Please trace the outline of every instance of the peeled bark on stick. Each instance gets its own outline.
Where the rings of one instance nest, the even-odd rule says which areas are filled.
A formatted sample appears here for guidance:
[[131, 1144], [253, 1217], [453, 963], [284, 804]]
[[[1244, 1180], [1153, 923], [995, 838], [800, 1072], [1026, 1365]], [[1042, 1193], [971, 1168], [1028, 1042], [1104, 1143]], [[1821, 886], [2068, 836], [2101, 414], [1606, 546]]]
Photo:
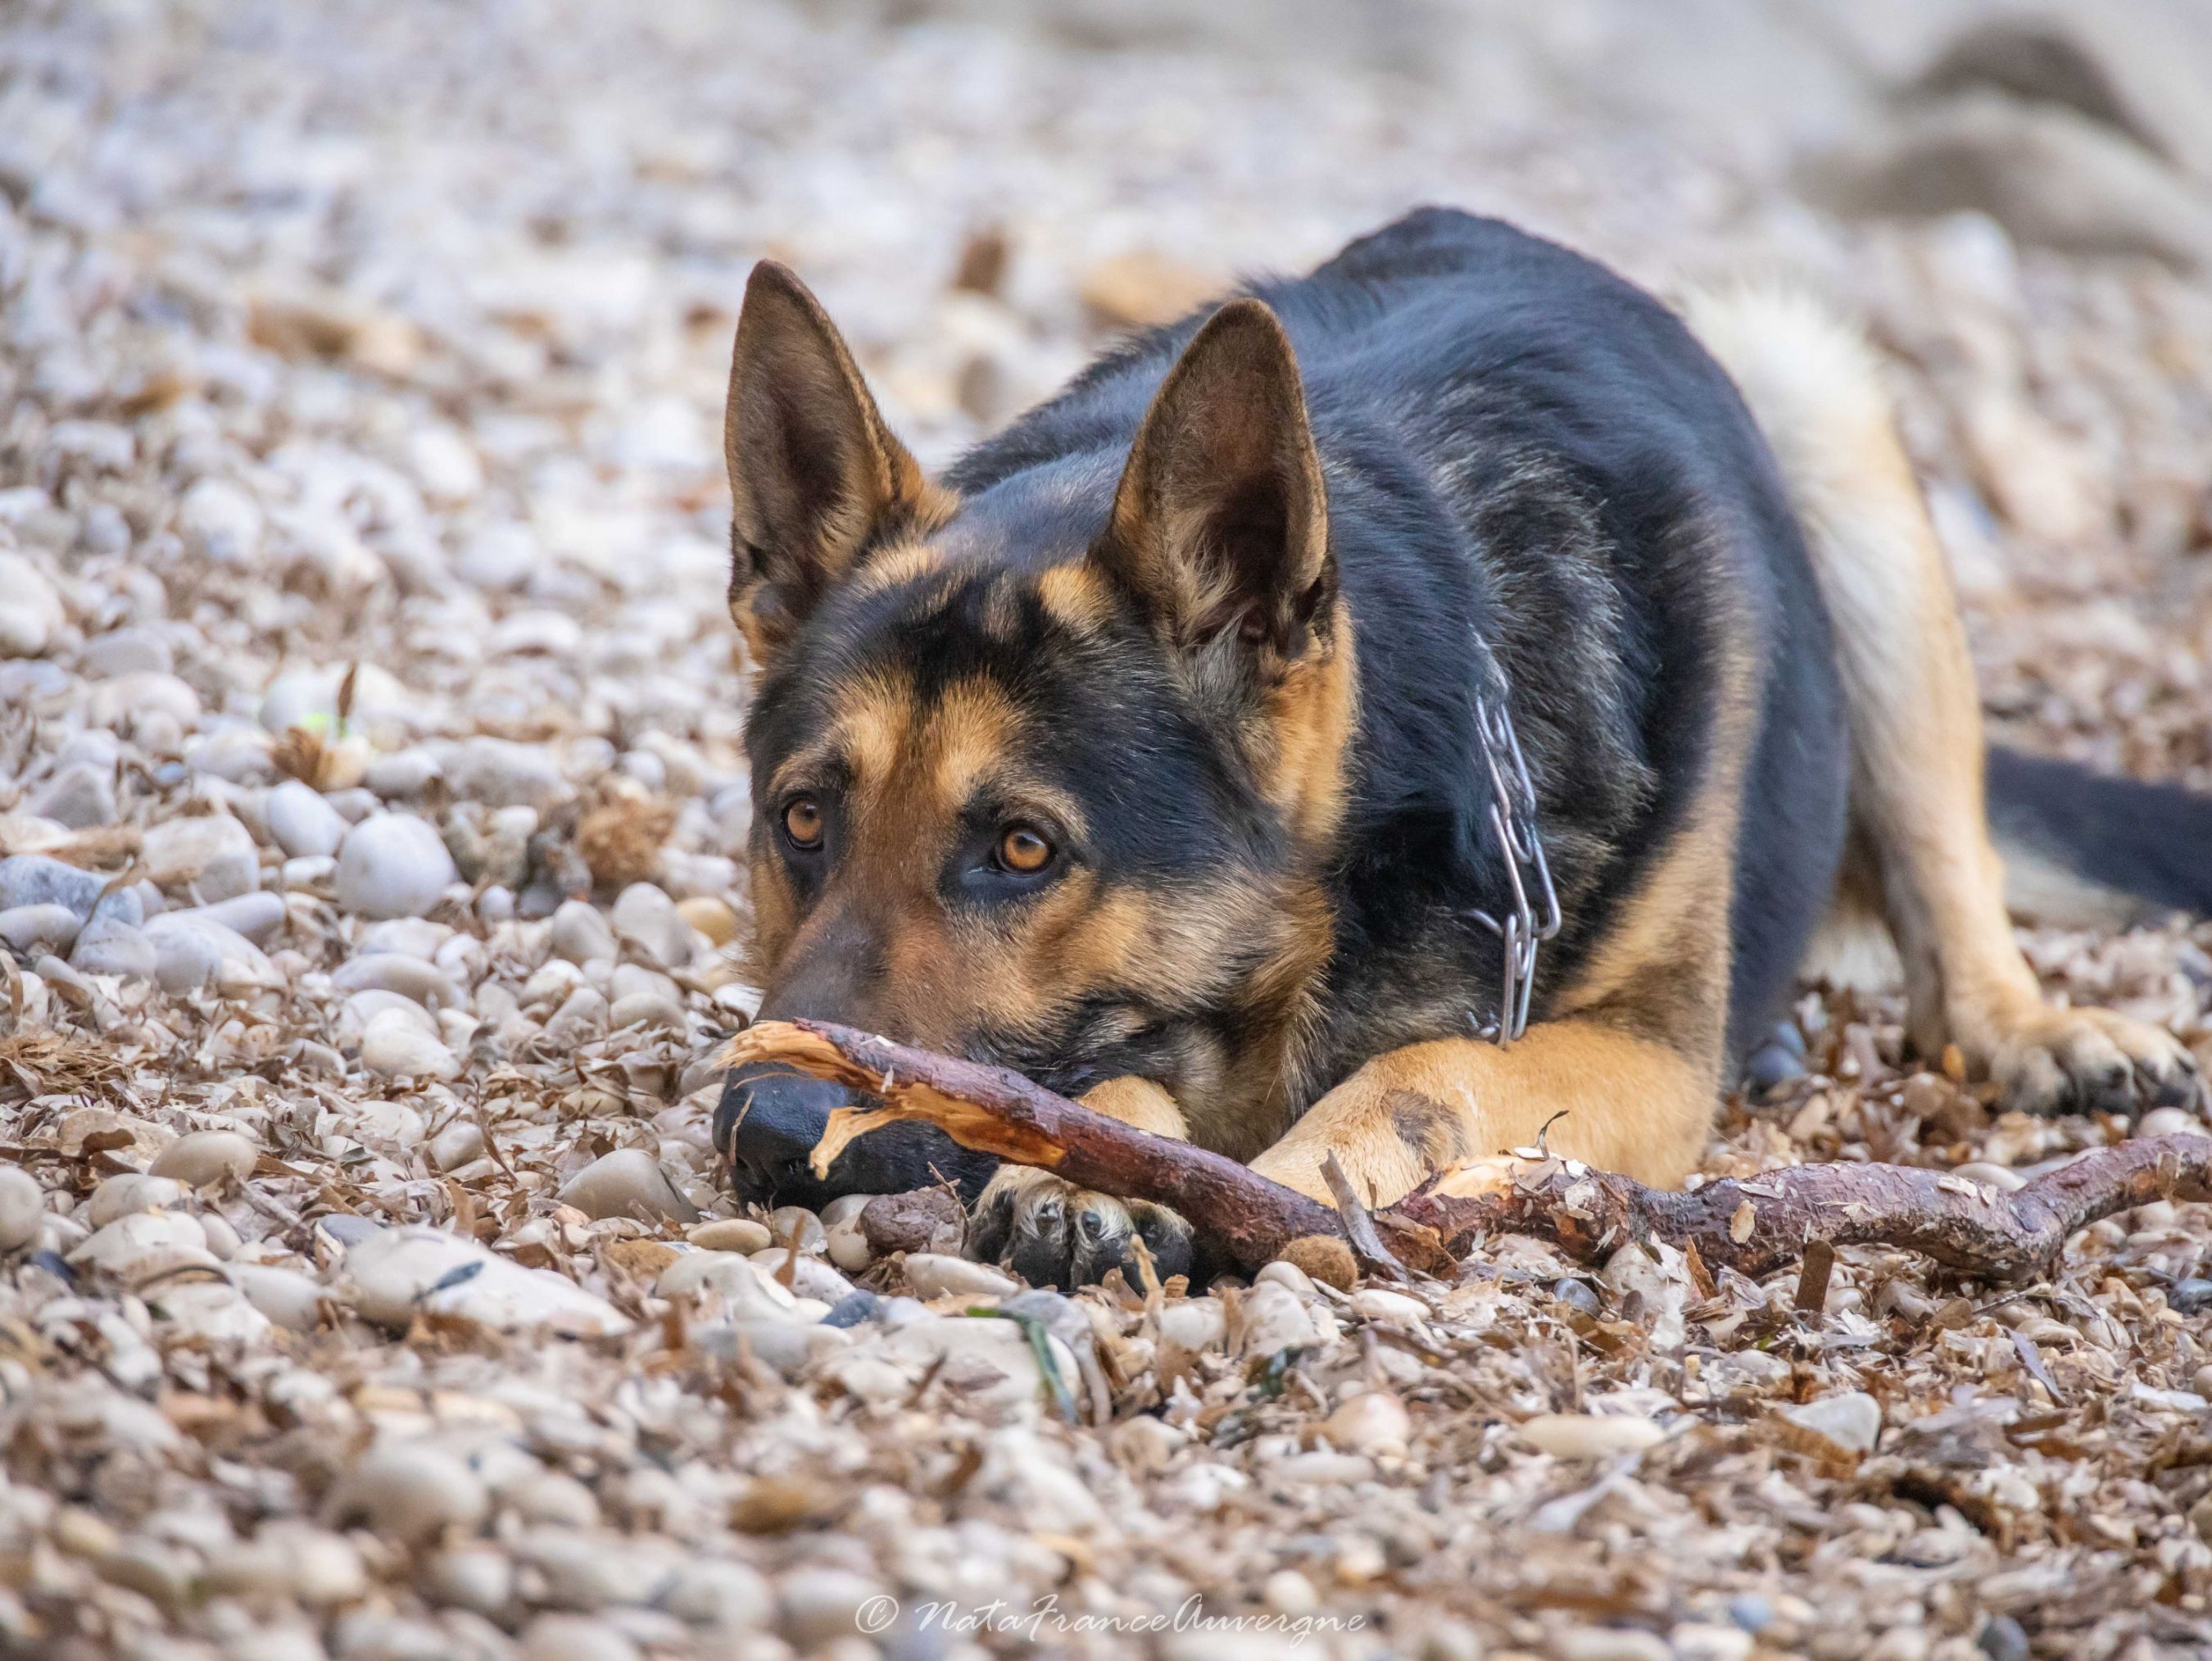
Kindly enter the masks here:
[[[1389, 1253], [1419, 1269], [1442, 1269], [1492, 1234], [1518, 1232], [1547, 1238], [1576, 1260], [1597, 1263], [1633, 1240], [1695, 1245], [1705, 1263], [1759, 1276], [1798, 1259], [1808, 1241], [1916, 1250], [1961, 1275], [1991, 1281], [2033, 1280], [2051, 1272], [2071, 1233], [2100, 1218], [2162, 1199], [2212, 1200], [2212, 1138], [2177, 1135], [2101, 1147], [2008, 1194], [1932, 1168], [1859, 1164], [1810, 1165], [1671, 1192], [1561, 1159], [1525, 1162], [1506, 1191], [1453, 1195], [1449, 1176], [1372, 1217]], [[1085, 1188], [1170, 1206], [1249, 1272], [1304, 1237], [1345, 1235], [1337, 1213], [1221, 1155], [1139, 1130], [1061, 1098], [1007, 1070], [939, 1056], [829, 1023], [766, 1023], [743, 1032], [726, 1050], [724, 1062], [775, 1062], [880, 1100], [881, 1106], [836, 1110], [813, 1157], [822, 1172], [853, 1137], [883, 1124], [913, 1118], [936, 1124], [964, 1147], [1058, 1173]]]
[[1146, 1132], [1058, 1096], [1012, 1071], [922, 1051], [833, 1023], [763, 1022], [737, 1036], [721, 1058], [726, 1066], [757, 1062], [776, 1062], [879, 1099], [880, 1106], [835, 1110], [811, 1159], [819, 1175], [854, 1137], [883, 1125], [911, 1118], [936, 1124], [963, 1146], [1018, 1163], [1048, 1169], [1081, 1186], [1119, 1197], [1150, 1200], [1172, 1208], [1246, 1269], [1267, 1262], [1299, 1237], [1343, 1233], [1336, 1213], [1303, 1195], [1261, 1177], [1239, 1163], [1190, 1144]]

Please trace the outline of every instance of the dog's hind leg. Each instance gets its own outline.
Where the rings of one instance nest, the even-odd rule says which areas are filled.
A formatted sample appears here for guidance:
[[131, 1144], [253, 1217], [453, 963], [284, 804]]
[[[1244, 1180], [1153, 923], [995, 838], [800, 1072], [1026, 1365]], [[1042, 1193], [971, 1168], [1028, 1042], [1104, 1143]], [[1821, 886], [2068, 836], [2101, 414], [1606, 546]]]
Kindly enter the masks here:
[[1947, 566], [1903, 451], [1874, 358], [1859, 336], [1804, 296], [1776, 290], [1751, 290], [1692, 302], [1691, 326], [1735, 380], [1780, 465], [1831, 618], [1852, 741], [1851, 806], [1855, 843], [1869, 855], [1905, 969], [1911, 1037], [1925, 1056], [1957, 1043], [1970, 1068], [1997, 1080], [2009, 1104], [2034, 1110], [2138, 1106], [2193, 1093], [2194, 1062], [2169, 1034], [2102, 1010], [2057, 1008], [2047, 1003], [2011, 932], [1985, 812], [1981, 715], [1966, 640]]

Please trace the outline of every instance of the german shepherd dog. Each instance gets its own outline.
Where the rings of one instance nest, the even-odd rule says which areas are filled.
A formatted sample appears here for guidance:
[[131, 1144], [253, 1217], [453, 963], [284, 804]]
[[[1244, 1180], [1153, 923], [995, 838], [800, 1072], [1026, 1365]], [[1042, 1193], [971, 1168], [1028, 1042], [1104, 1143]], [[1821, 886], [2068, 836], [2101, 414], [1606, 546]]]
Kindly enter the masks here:
[[[1194, 1141], [1322, 1200], [1331, 1153], [1371, 1201], [1386, 1203], [1442, 1168], [1481, 1174], [1549, 1127], [1548, 1151], [1671, 1186], [1695, 1167], [1737, 1057], [1771, 1028], [1824, 917], [1878, 914], [1903, 961], [1911, 1042], [1931, 1058], [1951, 1045], [2015, 1108], [2130, 1109], [2195, 1095], [2193, 1059], [2172, 1036], [2105, 1011], [2046, 1003], [2011, 934], [1984, 791], [2045, 869], [2072, 867], [2103, 894], [2212, 907], [2212, 803], [1984, 751], [1978, 703], [1954, 593], [1867, 346], [1808, 300], [1772, 291], [1700, 301], [1685, 319], [1595, 264], [1497, 222], [1426, 209], [1354, 243], [1304, 279], [1256, 283], [1206, 314], [1135, 338], [932, 482], [886, 428], [844, 343], [809, 291], [773, 263], [753, 271], [737, 332], [726, 432], [734, 510], [732, 609], [759, 673], [750, 711], [752, 946], [765, 1017], [818, 1016], [1012, 1068], [1146, 1130]], [[1135, 1232], [1169, 1269], [1190, 1257], [1180, 1220], [968, 1153], [913, 1124], [860, 1138], [817, 1183], [805, 1164], [838, 1090], [764, 1068], [732, 1076], [716, 1126], [742, 1195], [806, 1202], [954, 1179], [979, 1198], [977, 1244], [1039, 1283], [1078, 1284], [1121, 1262]], [[1476, 728], [1478, 637], [1503, 670], [1564, 922], [1539, 958], [1526, 1034], [1503, 1045], [1477, 1033], [1501, 1001], [1498, 917], [1511, 897]]]

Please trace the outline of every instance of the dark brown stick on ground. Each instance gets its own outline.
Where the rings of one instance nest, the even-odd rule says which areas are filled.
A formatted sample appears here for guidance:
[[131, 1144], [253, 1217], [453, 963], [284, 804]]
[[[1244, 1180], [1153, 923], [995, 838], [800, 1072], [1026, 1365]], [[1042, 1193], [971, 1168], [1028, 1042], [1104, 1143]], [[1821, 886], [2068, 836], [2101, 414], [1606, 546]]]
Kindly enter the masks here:
[[1808, 1244], [1892, 1246], [1918, 1251], [1960, 1274], [1996, 1282], [2036, 1279], [2053, 1269], [2070, 1234], [2102, 1217], [2162, 1199], [2212, 1199], [2212, 1139], [2176, 1135], [2100, 1147], [2008, 1193], [1932, 1169], [1875, 1164], [1825, 1164], [1790, 1168], [1746, 1179], [1724, 1179], [1687, 1192], [1653, 1189], [1620, 1176], [1549, 1160], [1510, 1192], [1459, 1198], [1432, 1189], [1406, 1197], [1395, 1209], [1400, 1216], [1435, 1228], [1446, 1250], [1458, 1256], [1485, 1234], [1516, 1232], [1546, 1238], [1580, 1261], [1597, 1262], [1632, 1239], [1694, 1244], [1705, 1263], [1759, 1276], [1796, 1261]]
[[[1548, 1238], [1577, 1260], [1596, 1263], [1632, 1240], [1694, 1245], [1704, 1263], [1759, 1276], [1798, 1260], [1809, 1241], [1916, 1250], [1958, 1273], [1991, 1281], [2033, 1280], [2051, 1271], [2072, 1232], [2103, 1217], [2161, 1199], [2212, 1200], [2212, 1139], [2168, 1135], [2102, 1147], [2008, 1194], [1930, 1168], [1844, 1163], [1801, 1166], [1675, 1193], [1559, 1160], [1529, 1162], [1510, 1191], [1456, 1196], [1437, 1183], [1372, 1216], [1381, 1251], [1423, 1269], [1440, 1269], [1493, 1233], [1522, 1232]], [[1007, 1070], [945, 1057], [829, 1023], [769, 1023], [741, 1033], [724, 1054], [725, 1064], [774, 1061], [880, 1100], [881, 1107], [836, 1110], [813, 1157], [823, 1171], [854, 1135], [901, 1119], [932, 1122], [964, 1146], [1015, 1162], [1048, 1169], [1087, 1189], [1170, 1206], [1249, 1272], [1304, 1236], [1346, 1234], [1337, 1213], [1221, 1155], [1137, 1129], [1063, 1098]]]
[[1390, 1280], [1406, 1280], [1406, 1268], [1379, 1237], [1376, 1224], [1335, 1153], [1330, 1152], [1323, 1164], [1323, 1177], [1334, 1197], [1343, 1231], [1362, 1267]]
[[1054, 1171], [1080, 1186], [1121, 1197], [1150, 1200], [1173, 1208], [1247, 1270], [1268, 1262], [1299, 1237], [1343, 1232], [1335, 1212], [1221, 1155], [1140, 1130], [1058, 1096], [1008, 1070], [935, 1055], [831, 1023], [764, 1022], [738, 1035], [724, 1053], [724, 1064], [775, 1062], [879, 1099], [881, 1107], [836, 1109], [812, 1158], [816, 1171], [823, 1173], [852, 1138], [884, 1124], [912, 1118], [934, 1123], [966, 1147]]

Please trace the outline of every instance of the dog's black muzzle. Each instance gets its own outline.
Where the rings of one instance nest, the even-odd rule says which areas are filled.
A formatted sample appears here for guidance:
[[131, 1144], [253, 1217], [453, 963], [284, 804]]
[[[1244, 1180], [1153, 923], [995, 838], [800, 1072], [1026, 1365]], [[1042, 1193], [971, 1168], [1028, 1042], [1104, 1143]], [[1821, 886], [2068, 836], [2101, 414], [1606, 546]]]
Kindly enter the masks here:
[[817, 1209], [830, 1200], [847, 1194], [892, 1194], [951, 1180], [959, 1189], [963, 1202], [971, 1205], [998, 1163], [993, 1158], [962, 1147], [933, 1126], [906, 1122], [871, 1131], [847, 1145], [823, 1178], [815, 1177], [809, 1160], [834, 1108], [869, 1103], [837, 1085], [811, 1078], [775, 1063], [751, 1063], [730, 1072], [714, 1123], [714, 1145], [731, 1160], [732, 1190], [739, 1199], [769, 1205], [797, 1204]]

